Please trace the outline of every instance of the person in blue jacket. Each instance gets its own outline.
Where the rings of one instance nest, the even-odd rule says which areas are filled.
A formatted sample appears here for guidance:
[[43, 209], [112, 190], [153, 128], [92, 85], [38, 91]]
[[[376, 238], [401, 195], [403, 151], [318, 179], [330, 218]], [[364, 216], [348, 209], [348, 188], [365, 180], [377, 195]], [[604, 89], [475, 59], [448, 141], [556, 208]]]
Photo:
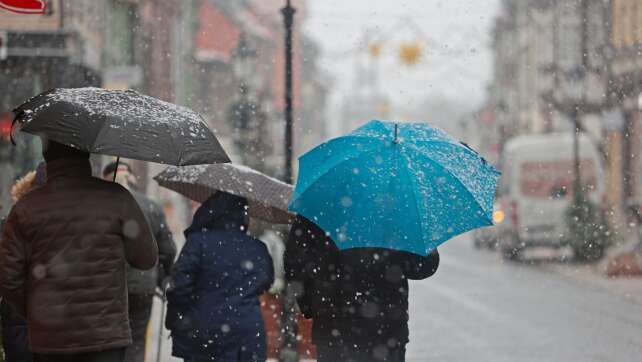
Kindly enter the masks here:
[[212, 361], [235, 361], [250, 362], [266, 360], [266, 342], [264, 322], [261, 314], [259, 296], [270, 288], [274, 278], [274, 271], [272, 261], [266, 246], [260, 241], [247, 235], [248, 220], [247, 211], [247, 200], [227, 193], [219, 192], [203, 203], [195, 213], [192, 224], [185, 232], [186, 242], [174, 267], [171, 285], [167, 292], [168, 310], [166, 325], [171, 331], [173, 341], [172, 354], [189, 362]]

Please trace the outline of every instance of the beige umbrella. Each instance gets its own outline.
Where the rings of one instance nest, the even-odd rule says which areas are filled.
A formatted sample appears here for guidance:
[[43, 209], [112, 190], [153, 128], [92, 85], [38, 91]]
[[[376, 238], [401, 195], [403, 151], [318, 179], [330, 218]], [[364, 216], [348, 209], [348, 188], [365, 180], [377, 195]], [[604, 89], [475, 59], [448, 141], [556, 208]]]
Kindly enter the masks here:
[[154, 178], [160, 185], [183, 195], [192, 200], [202, 203], [217, 192], [222, 191], [248, 199], [249, 207], [248, 213], [250, 217], [274, 223], [283, 224], [289, 223], [293, 216], [288, 210], [288, 203], [293, 189], [292, 185], [285, 183], [246, 166], [235, 164], [210, 164], [178, 167], [170, 166]]

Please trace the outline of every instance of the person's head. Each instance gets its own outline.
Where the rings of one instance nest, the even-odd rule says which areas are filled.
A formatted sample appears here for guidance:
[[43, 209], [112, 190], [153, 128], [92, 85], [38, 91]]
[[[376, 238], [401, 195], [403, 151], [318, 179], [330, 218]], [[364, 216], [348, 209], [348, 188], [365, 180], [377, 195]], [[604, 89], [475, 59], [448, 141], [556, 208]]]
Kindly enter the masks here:
[[237, 230], [243, 232], [247, 231], [249, 222], [248, 211], [248, 203], [247, 199], [224, 192], [217, 192], [202, 203], [195, 213], [192, 224], [186, 231], [186, 234], [205, 229], [216, 229]]
[[44, 158], [47, 163], [61, 159], [84, 159], [88, 160], [90, 156], [88, 152], [59, 143], [51, 140], [47, 140], [44, 138], [42, 138], [42, 144], [43, 148], [42, 153]]
[[116, 171], [116, 182], [126, 187], [130, 187], [135, 185], [136, 179], [130, 164], [126, 162], [121, 161], [117, 162], [114, 161], [106, 165], [103, 171], [102, 175], [103, 179], [110, 181], [114, 180], [114, 174]]

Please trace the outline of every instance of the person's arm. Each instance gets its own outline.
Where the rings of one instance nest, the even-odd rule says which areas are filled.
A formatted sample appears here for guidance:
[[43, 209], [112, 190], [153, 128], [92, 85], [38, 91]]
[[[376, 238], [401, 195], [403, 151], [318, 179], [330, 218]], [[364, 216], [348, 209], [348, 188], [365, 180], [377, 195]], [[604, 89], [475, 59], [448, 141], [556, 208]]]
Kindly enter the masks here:
[[263, 275], [264, 278], [262, 282], [262, 292], [265, 292], [269, 290], [271, 286], [274, 282], [275, 276], [274, 263], [266, 245], [260, 241], [256, 241], [260, 244], [262, 251], [259, 256], [260, 260], [259, 260], [265, 267], [265, 272]]
[[402, 253], [398, 254], [399, 262], [406, 278], [413, 280], [420, 280], [425, 279], [433, 275], [438, 269], [440, 258], [436, 248], [432, 253], [424, 257], [419, 255], [408, 253]]
[[2, 235], [0, 241], [0, 295], [14, 310], [18, 314], [23, 318], [26, 316], [25, 286], [25, 279], [28, 267], [27, 262], [26, 241], [21, 232], [19, 212], [14, 206], [2, 228]]
[[145, 217], [138, 204], [129, 192], [123, 192], [121, 218], [126, 260], [132, 267], [143, 270], [148, 270], [154, 267], [158, 259], [158, 246], [156, 242]]
[[189, 304], [192, 297], [198, 276], [199, 266], [201, 262], [201, 245], [199, 241], [188, 237], [182, 249], [179, 257], [173, 268], [172, 275], [172, 280], [169, 288], [167, 291], [167, 299], [169, 303], [175, 306], [183, 306]]
[[158, 244], [159, 252], [159, 265], [161, 269], [159, 283], [162, 283], [164, 278], [171, 274], [172, 268], [177, 251], [175, 243], [173, 239], [172, 234], [167, 223], [166, 218], [162, 210], [158, 205], [154, 205], [154, 216], [156, 224], [155, 236]]
[[310, 282], [307, 276], [312, 275], [312, 270], [316, 270], [320, 261], [315, 256], [315, 251], [317, 247], [313, 238], [322, 236], [315, 234], [316, 228], [307, 220], [302, 217], [298, 216], [292, 225], [289, 234], [284, 255], [285, 280], [293, 290], [294, 295], [297, 300], [300, 309], [307, 318], [311, 318], [313, 311], [309, 293], [306, 293], [306, 288], [310, 288]]
[[291, 227], [286, 244], [283, 260], [285, 273], [285, 278], [287, 282], [296, 282], [303, 283], [303, 278], [306, 274], [306, 270], [307, 257], [305, 248], [306, 244], [306, 237], [310, 231], [301, 217], [297, 217]]

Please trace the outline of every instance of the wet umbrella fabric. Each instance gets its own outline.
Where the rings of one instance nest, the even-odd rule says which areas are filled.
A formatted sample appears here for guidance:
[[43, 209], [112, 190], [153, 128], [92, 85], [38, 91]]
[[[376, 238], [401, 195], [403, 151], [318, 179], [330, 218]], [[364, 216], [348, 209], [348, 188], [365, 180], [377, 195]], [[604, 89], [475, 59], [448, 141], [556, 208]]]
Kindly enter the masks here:
[[332, 140], [319, 146], [299, 158], [300, 172], [289, 209], [311, 220], [330, 235], [340, 249], [363, 247], [381, 247], [426, 255], [442, 243], [457, 235], [475, 228], [492, 225], [492, 207], [499, 172], [468, 146], [454, 139], [441, 130], [424, 123], [394, 123], [382, 121], [372, 121], [352, 133]]
[[19, 106], [14, 111], [21, 130], [33, 134], [92, 153], [102, 154], [153, 162], [176, 165], [186, 165], [229, 162], [229, 158], [214, 135], [200, 115], [184, 107], [179, 106], [129, 90], [107, 90], [99, 88], [56, 88], [36, 96]]
[[214, 164], [212, 165], [205, 165], [178, 167], [170, 166], [154, 178], [160, 185], [177, 192], [195, 201], [202, 203], [215, 193], [221, 191], [247, 198], [249, 203], [248, 214], [252, 217], [269, 222], [283, 224], [288, 223], [293, 215], [287, 211], [288, 203], [292, 193], [292, 186], [245, 166], [234, 164]]

